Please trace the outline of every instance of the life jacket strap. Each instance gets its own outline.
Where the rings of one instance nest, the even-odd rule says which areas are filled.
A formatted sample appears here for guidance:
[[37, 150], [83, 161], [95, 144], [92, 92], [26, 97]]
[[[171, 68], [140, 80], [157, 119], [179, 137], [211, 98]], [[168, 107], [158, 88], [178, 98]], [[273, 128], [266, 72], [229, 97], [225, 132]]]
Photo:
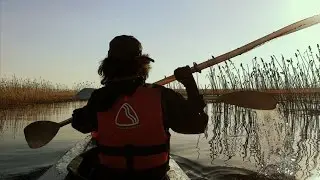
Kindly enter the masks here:
[[[152, 169], [141, 170], [135, 171], [128, 171], [128, 169], [123, 169], [111, 168], [103, 165], [99, 165], [97, 168], [99, 172], [100, 172], [99, 177], [103, 177], [106, 176], [106, 179], [112, 178], [117, 179], [119, 179], [119, 177], [127, 177], [123, 179], [135, 179], [139, 177], [141, 179], [161, 179], [165, 177], [167, 172], [170, 170], [169, 161], [157, 167], [152, 168]], [[144, 178], [147, 177], [149, 178]]]
[[[126, 172], [133, 172], [134, 170], [134, 157], [137, 156], [145, 156], [163, 153], [164, 152], [168, 152], [168, 161], [169, 161], [169, 144], [159, 144], [161, 145], [141, 146], [128, 145], [121, 147], [115, 147], [102, 145], [98, 145], [99, 150], [102, 154], [110, 156], [121, 156], [125, 157], [127, 166]], [[165, 163], [166, 165], [168, 162]]]
[[100, 152], [106, 155], [115, 156], [125, 156], [129, 155], [136, 156], [144, 156], [158, 154], [169, 151], [169, 145], [167, 144], [159, 144], [161, 145], [142, 146], [127, 145], [122, 147], [117, 147], [101, 145], [98, 145]]

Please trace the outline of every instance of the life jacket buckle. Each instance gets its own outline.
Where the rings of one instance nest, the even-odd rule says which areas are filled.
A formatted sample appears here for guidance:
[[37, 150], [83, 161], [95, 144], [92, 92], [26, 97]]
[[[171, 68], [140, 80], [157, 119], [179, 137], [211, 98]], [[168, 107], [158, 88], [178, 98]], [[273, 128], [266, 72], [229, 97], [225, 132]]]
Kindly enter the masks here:
[[133, 163], [134, 165], [133, 159], [134, 149], [134, 145], [130, 144], [128, 144], [124, 146], [124, 150], [127, 166], [127, 168], [128, 172], [132, 172], [133, 170]]

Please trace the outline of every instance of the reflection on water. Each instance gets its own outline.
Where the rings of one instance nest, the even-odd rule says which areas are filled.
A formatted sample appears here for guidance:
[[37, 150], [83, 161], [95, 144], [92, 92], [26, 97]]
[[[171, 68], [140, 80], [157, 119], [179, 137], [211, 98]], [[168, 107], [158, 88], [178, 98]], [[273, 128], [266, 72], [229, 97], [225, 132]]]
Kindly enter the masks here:
[[58, 122], [70, 117], [73, 109], [84, 106], [84, 102], [72, 103], [61, 103], [46, 105], [31, 106], [26, 108], [20, 108], [0, 111], [0, 179], [8, 176], [8, 174], [12, 174], [27, 173], [34, 169], [45, 167], [50, 165], [55, 161], [78, 140], [79, 140], [85, 136], [80, 133], [73, 130], [70, 125], [62, 128], [54, 139], [50, 143], [43, 147], [38, 149], [30, 149], [27, 144], [24, 138], [23, 129], [24, 127], [33, 122], [39, 120], [49, 120]]
[[[208, 105], [206, 109], [210, 117], [210, 121], [206, 132], [201, 135], [185, 135], [172, 132], [171, 151], [184, 170], [194, 179], [226, 179], [233, 175], [237, 177], [257, 178], [256, 171], [272, 178], [278, 175], [280, 180], [293, 175], [297, 179], [308, 179], [313, 180], [319, 178], [320, 167], [319, 144], [320, 126], [318, 113], [308, 113], [304, 108], [300, 111], [288, 111], [293, 108], [285, 108], [281, 103], [277, 110], [271, 111], [257, 111], [217, 103]], [[65, 151], [72, 147], [76, 141], [82, 139], [84, 135], [72, 129], [70, 125], [62, 128], [54, 139], [47, 145], [39, 149], [30, 149], [24, 139], [23, 128], [34, 121], [39, 120], [61, 121], [70, 117], [73, 110], [83, 106], [86, 102], [74, 102], [30, 107], [21, 109], [14, 109], [0, 112], [0, 179], [11, 174], [27, 173], [34, 169], [46, 167], [57, 161]], [[304, 106], [312, 110], [318, 106]]]
[[[301, 112], [288, 113], [288, 108], [285, 108], [280, 104], [276, 110], [270, 111], [259, 111], [247, 109], [221, 104], [211, 104], [209, 112], [211, 112], [211, 122], [205, 134], [193, 139], [198, 144], [193, 149], [186, 144], [187, 140], [177, 143], [187, 150], [177, 148], [175, 154], [184, 153], [184, 157], [197, 161], [206, 166], [210, 165], [219, 166], [238, 167], [260, 172], [270, 178], [287, 179], [294, 177], [297, 179], [320, 179], [320, 173], [319, 138], [319, 115]], [[310, 110], [317, 109], [317, 106], [304, 106]], [[174, 141], [181, 141], [182, 135]], [[199, 155], [195, 158], [196, 151]], [[210, 158], [210, 163], [207, 159]]]
[[[84, 106], [86, 102], [70, 102], [68, 103], [60, 103], [52, 104], [38, 105], [30, 106], [22, 108], [18, 108], [6, 110], [0, 110], [0, 137], [5, 137], [11, 139], [11, 138], [15, 139], [17, 135], [21, 135], [22, 131], [21, 131], [24, 127], [33, 122], [36, 121], [46, 120], [58, 122], [70, 117], [74, 109]], [[9, 134], [13, 135], [10, 138]]]

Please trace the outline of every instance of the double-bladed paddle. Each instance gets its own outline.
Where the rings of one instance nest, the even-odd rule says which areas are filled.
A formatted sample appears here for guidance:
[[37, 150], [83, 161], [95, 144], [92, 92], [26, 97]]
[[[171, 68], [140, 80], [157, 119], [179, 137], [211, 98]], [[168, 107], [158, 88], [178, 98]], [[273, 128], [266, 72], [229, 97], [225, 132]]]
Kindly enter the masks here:
[[[267, 93], [255, 91], [237, 91], [235, 92], [227, 93], [216, 97], [213, 102], [230, 104], [247, 108], [270, 110], [276, 108], [277, 101], [273, 97], [273, 96]], [[24, 128], [25, 138], [30, 148], [39, 148], [45, 145], [51, 141], [55, 136], [58, 132], [60, 128], [72, 122], [72, 118], [67, 119], [59, 123], [49, 121], [37, 121], [30, 124]]]

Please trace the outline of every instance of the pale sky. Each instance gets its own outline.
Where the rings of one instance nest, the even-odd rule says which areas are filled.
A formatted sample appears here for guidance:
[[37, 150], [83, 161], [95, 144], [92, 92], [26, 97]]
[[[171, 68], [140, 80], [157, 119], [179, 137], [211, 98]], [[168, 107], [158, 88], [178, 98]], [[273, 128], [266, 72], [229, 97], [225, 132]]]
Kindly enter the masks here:
[[[154, 82], [161, 79], [166, 75], [172, 75], [175, 68], [181, 66], [190, 65], [194, 62], [200, 63], [214, 56], [218, 56], [259, 38], [290, 24], [303, 19], [320, 13], [320, 0], [200, 0], [170, 0], [165, 1], [137, 0], [116, 0], [112, 1], [104, 0], [89, 1], [85, 0], [27, 0], [0, 0], [1, 12], [1, 77], [14, 75], [20, 77], [37, 78], [41, 77], [52, 82], [70, 85], [77, 82], [92, 81], [99, 83], [100, 78], [97, 73], [99, 62], [106, 56], [109, 42], [114, 36], [125, 34], [133, 35], [141, 41], [145, 52], [155, 59], [148, 82]], [[252, 58], [256, 56], [268, 59], [270, 55], [292, 57], [297, 48], [303, 51], [310, 45], [316, 49], [316, 43], [320, 43], [320, 24], [272, 41], [245, 54], [232, 59], [236, 64], [243, 63], [250, 63]], [[202, 83], [207, 83], [204, 73], [200, 79]]]

